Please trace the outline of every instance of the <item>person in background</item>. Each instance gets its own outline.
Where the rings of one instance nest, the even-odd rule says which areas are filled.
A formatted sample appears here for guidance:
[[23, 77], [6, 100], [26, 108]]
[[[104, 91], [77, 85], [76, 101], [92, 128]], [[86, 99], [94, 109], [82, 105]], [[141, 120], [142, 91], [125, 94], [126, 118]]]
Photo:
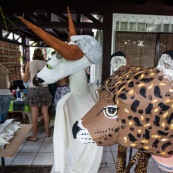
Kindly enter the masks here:
[[41, 107], [41, 109], [44, 121], [45, 133], [45, 137], [50, 137], [49, 124], [49, 119], [48, 108], [51, 103], [52, 99], [52, 96], [49, 90], [48, 85], [44, 85], [37, 87], [33, 84], [33, 78], [39, 70], [41, 70], [46, 64], [46, 62], [44, 60], [42, 49], [38, 48], [34, 50], [33, 59], [33, 61], [31, 61], [26, 65], [25, 74], [23, 77], [24, 82], [27, 82], [29, 79], [30, 77], [31, 82], [30, 82], [27, 94], [26, 103], [28, 105], [31, 107], [32, 119], [33, 128], [32, 129], [32, 135], [26, 138], [26, 140], [31, 141], [35, 141], [39, 140], [37, 139], [38, 123], [39, 107]]
[[58, 102], [66, 93], [70, 92], [69, 81], [69, 77], [66, 77], [62, 79], [57, 82], [57, 87], [54, 100], [54, 106], [56, 112], [56, 109]]
[[[57, 86], [57, 85], [56, 81], [55, 83], [49, 84], [48, 86], [51, 93], [53, 97], [52, 103], [51, 106], [54, 105], [53, 101], [54, 103], [55, 94]], [[51, 52], [51, 57], [56, 54], [56, 51], [52, 51], [54, 52]], [[48, 62], [51, 58], [50, 58], [46, 61]], [[50, 108], [51, 108], [51, 107], [50, 106]]]
[[12, 94], [8, 88], [9, 88], [9, 75], [8, 77], [9, 70], [6, 68], [1, 64], [0, 65], [0, 123], [2, 123], [7, 119], [8, 111], [10, 104], [11, 98], [11, 94]]
[[[69, 79], [69, 77], [66, 77], [60, 80], [56, 83], [57, 87], [55, 91], [54, 100], [54, 108], [56, 114], [56, 111], [57, 105], [59, 101], [63, 96], [69, 92], [70, 92]], [[50, 130], [53, 130], [54, 128], [54, 126], [52, 126], [51, 125]]]

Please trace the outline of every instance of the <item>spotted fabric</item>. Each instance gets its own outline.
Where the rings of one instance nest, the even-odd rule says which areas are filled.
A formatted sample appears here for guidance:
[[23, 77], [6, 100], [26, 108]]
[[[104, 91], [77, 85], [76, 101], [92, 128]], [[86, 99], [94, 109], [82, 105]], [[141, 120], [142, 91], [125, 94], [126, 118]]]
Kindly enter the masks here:
[[26, 100], [26, 104], [30, 106], [30, 107], [35, 106], [49, 106], [51, 103], [53, 98], [50, 92], [48, 87], [38, 87], [36, 88], [28, 88], [27, 96]]

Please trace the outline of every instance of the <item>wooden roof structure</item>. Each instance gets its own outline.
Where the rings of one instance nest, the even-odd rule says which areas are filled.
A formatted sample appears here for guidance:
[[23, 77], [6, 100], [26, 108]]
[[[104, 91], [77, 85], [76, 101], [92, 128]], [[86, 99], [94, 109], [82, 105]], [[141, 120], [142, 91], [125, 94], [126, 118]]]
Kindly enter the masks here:
[[[18, 18], [18, 16], [22, 16], [27, 20], [48, 32], [49, 33], [62, 40], [67, 41], [68, 37], [68, 28], [67, 7], [71, 8], [70, 9], [71, 13], [78, 35], [93, 35], [92, 29], [97, 29], [103, 31], [103, 68], [104, 72], [102, 75], [102, 80], [106, 79], [109, 75], [109, 68], [110, 58], [108, 61], [106, 57], [110, 57], [111, 51], [112, 29], [112, 23], [113, 13], [140, 14], [160, 15], [164, 15], [173, 16], [173, 0], [41, 0], [0, 0], [0, 41], [8, 41], [7, 36], [3, 37], [2, 31], [8, 29], [9, 34], [11, 32], [20, 35], [22, 38], [22, 44], [25, 45], [26, 43], [26, 38], [33, 41], [38, 42], [37, 46], [47, 46], [44, 42], [22, 23]], [[18, 44], [17, 40], [13, 39], [11, 42]]]

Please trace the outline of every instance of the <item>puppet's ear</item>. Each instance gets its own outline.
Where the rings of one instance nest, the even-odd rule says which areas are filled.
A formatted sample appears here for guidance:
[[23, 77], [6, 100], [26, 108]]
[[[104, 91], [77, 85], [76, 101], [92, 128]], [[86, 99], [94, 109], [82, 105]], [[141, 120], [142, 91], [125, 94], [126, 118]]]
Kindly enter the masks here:
[[25, 24], [37, 35], [49, 45], [49, 46], [53, 48], [62, 55], [65, 59], [70, 60], [74, 60], [81, 59], [83, 56], [84, 55], [81, 49], [76, 44], [72, 44], [70, 45], [60, 40], [46, 32], [40, 28], [36, 26], [28, 21], [21, 17], [18, 18]]
[[70, 37], [76, 35], [77, 35], [74, 23], [73, 22], [69, 8], [70, 7], [67, 7], [68, 15], [68, 26], [69, 24], [68, 28], [69, 26], [68, 37], [68, 41], [71, 41]]

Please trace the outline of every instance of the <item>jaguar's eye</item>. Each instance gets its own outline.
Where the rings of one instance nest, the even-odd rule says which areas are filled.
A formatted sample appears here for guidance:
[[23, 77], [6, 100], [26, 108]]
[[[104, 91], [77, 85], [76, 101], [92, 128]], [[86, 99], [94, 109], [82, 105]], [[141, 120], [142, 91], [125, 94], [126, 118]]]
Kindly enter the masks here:
[[52, 69], [52, 68], [48, 63], [47, 66], [48, 69]]
[[107, 116], [109, 118], [117, 118], [118, 113], [118, 109], [116, 105], [113, 105], [105, 107], [103, 111], [106, 117]]

